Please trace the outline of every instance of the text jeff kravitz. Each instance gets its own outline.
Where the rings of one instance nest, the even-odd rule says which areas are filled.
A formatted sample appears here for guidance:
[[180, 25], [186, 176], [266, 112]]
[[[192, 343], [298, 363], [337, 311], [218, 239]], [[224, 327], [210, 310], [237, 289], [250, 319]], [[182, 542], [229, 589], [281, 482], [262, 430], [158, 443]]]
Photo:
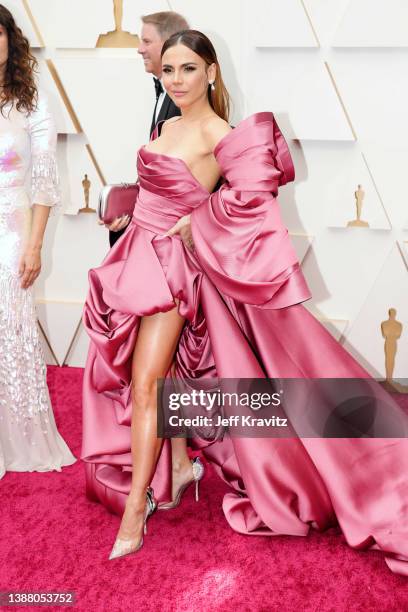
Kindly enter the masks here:
[[228, 417], [224, 417], [220, 415], [213, 419], [212, 417], [200, 415], [191, 418], [181, 417], [177, 415], [171, 415], [169, 418], [169, 425], [172, 427], [203, 427], [213, 426], [236, 427], [287, 427], [287, 418], [275, 416], [264, 418], [255, 417], [240, 415], [232, 415]]

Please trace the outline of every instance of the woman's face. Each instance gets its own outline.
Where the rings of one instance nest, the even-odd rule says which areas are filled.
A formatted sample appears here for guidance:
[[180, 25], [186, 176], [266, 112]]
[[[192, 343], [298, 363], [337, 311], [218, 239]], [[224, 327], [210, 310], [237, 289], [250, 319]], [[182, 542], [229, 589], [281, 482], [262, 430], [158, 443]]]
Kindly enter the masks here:
[[163, 54], [162, 61], [162, 76], [163, 84], [168, 94], [177, 106], [182, 109], [190, 106], [199, 100], [207, 96], [209, 81], [215, 80], [216, 70], [216, 64], [208, 66], [200, 56], [190, 49], [182, 44], [178, 44], [170, 48]]
[[8, 58], [8, 37], [6, 28], [4, 26], [0, 25], [0, 67], [4, 66], [7, 62]]

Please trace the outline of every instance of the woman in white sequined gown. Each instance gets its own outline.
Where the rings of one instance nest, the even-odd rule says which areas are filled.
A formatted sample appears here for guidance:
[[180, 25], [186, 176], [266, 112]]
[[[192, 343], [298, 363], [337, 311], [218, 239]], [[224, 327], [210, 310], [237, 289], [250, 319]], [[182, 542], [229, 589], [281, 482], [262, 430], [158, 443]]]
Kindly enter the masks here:
[[42, 353], [36, 318], [32, 285], [41, 268], [41, 245], [50, 207], [57, 205], [59, 198], [55, 156], [56, 134], [45, 97], [37, 91], [33, 77], [35, 59], [30, 55], [28, 42], [17, 27], [11, 14], [4, 6], [0, 5], [0, 285], [0, 478], [8, 471], [41, 471], [58, 470], [75, 462], [75, 458], [58, 432], [50, 403], [46, 379], [46, 367]]

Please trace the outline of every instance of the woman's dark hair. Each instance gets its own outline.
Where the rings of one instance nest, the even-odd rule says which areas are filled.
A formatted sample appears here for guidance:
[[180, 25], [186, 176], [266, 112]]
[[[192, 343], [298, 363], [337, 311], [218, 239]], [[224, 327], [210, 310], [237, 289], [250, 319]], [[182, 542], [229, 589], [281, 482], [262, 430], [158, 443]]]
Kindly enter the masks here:
[[181, 44], [192, 50], [202, 58], [208, 66], [214, 63], [216, 67], [215, 90], [212, 90], [210, 84], [208, 87], [208, 99], [211, 106], [218, 116], [227, 121], [229, 120], [230, 104], [230, 97], [222, 78], [221, 71], [216, 52], [210, 40], [204, 34], [199, 31], [190, 29], [181, 31], [174, 34], [167, 39], [164, 44], [161, 53], [161, 57], [170, 48], [176, 45]]
[[30, 113], [35, 110], [37, 105], [38, 93], [34, 77], [38, 64], [36, 58], [31, 54], [29, 42], [17, 25], [12, 14], [4, 5], [0, 4], [0, 24], [6, 30], [8, 39], [8, 58], [4, 77], [3, 90], [0, 102], [0, 110], [2, 114], [5, 106], [10, 102], [15, 103], [17, 109]]

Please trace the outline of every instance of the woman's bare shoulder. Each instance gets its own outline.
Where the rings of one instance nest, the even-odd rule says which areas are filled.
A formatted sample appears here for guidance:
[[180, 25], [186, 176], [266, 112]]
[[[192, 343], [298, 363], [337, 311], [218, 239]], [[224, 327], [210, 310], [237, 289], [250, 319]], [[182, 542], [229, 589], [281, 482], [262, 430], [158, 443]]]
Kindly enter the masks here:
[[161, 133], [162, 133], [169, 129], [167, 128], [170, 126], [174, 123], [181, 119], [181, 116], [174, 116], [164, 121], [161, 128]]
[[212, 116], [205, 121], [202, 126], [202, 130], [203, 136], [210, 150], [213, 151], [215, 147], [222, 138], [232, 130], [231, 126], [225, 120], [218, 116]]

